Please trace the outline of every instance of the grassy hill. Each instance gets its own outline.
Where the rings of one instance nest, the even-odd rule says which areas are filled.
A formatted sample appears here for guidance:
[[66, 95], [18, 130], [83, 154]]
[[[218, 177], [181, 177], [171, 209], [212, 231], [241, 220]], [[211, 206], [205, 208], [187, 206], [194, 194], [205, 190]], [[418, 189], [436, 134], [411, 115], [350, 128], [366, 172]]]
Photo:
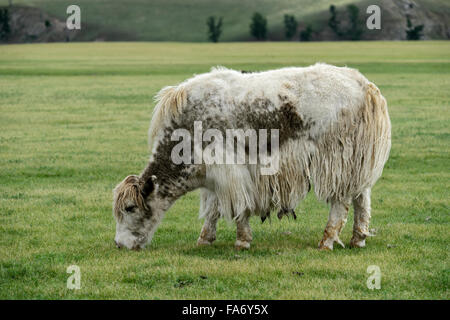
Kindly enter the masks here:
[[[283, 40], [282, 23], [284, 14], [294, 14], [300, 23], [300, 28], [307, 23], [311, 23], [317, 32], [322, 32], [329, 16], [328, 11], [330, 4], [342, 7], [351, 3], [355, 3], [361, 7], [360, 14], [362, 18], [366, 16], [365, 9], [368, 4], [380, 4], [383, 10], [398, 11], [406, 4], [402, 1], [396, 0], [397, 6], [391, 7], [391, 0], [360, 1], [356, 0], [240, 0], [150, 0], [77, 0], [82, 16], [82, 29], [76, 40], [127, 40], [150, 41], [206, 41], [206, 18], [212, 15], [224, 17], [224, 28], [221, 41], [230, 41], [251, 40], [249, 33], [250, 18], [254, 11], [258, 11], [267, 16], [269, 28], [269, 40]], [[424, 19], [428, 19], [432, 22], [438, 20], [450, 20], [450, 5], [447, 0], [415, 0], [414, 3], [420, 11], [425, 11]], [[13, 0], [14, 5], [24, 5], [38, 7], [47, 13], [63, 20], [67, 17], [66, 8], [74, 1], [66, 0]], [[400, 34], [404, 34], [402, 27], [406, 24], [401, 14], [393, 15], [389, 12], [382, 15], [391, 19], [386, 21], [386, 28], [378, 33], [391, 29], [394, 22], [402, 29]], [[448, 22], [443, 22], [437, 27], [430, 27], [432, 33], [448, 34]], [[0, 5], [6, 5], [9, 0], [0, 0]], [[375, 33], [374, 39], [382, 39]], [[433, 35], [429, 38], [443, 38]]]

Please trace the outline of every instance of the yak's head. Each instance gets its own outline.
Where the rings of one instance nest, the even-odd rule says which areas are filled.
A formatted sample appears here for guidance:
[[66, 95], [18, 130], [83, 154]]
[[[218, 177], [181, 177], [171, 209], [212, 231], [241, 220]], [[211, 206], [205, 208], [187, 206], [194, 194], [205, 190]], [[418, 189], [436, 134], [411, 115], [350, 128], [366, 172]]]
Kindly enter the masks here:
[[155, 176], [145, 180], [135, 175], [130, 175], [117, 185], [114, 191], [114, 197], [113, 210], [116, 222], [116, 234], [114, 240], [118, 248], [125, 247], [129, 249], [136, 250], [142, 249], [147, 243], [151, 241], [151, 238], [164, 213], [161, 204], [156, 195], [156, 191], [157, 185]]

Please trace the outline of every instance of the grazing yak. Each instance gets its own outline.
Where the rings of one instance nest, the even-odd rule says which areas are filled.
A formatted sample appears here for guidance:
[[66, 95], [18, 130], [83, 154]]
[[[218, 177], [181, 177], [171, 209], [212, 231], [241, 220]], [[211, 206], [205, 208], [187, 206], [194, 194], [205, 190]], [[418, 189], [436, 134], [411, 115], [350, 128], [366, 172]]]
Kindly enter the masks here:
[[[169, 207], [181, 196], [197, 188], [201, 188], [200, 217], [206, 218], [198, 240], [199, 245], [210, 244], [215, 240], [216, 224], [220, 217], [235, 221], [237, 228], [236, 248], [248, 249], [252, 240], [249, 218], [255, 214], [264, 221], [272, 211], [278, 211], [278, 217], [294, 213], [295, 206], [307, 195], [312, 185], [317, 198], [330, 204], [329, 218], [318, 248], [332, 250], [335, 242], [343, 246], [339, 234], [346, 222], [350, 204], [354, 206], [354, 223], [350, 247], [364, 247], [369, 231], [371, 189], [379, 177], [388, 158], [391, 145], [391, 128], [386, 101], [377, 87], [355, 69], [324, 64], [317, 64], [304, 68], [293, 67], [263, 72], [245, 73], [220, 67], [214, 68], [208, 73], [197, 75], [176, 86], [167, 87], [159, 91], [149, 130], [149, 140], [152, 152], [149, 162], [141, 174], [128, 176], [115, 188], [113, 210], [116, 221], [115, 242], [119, 248], [140, 249], [150, 242], [155, 231]], [[174, 161], [174, 151], [179, 145], [180, 136], [174, 137], [180, 131], [202, 138], [202, 134], [211, 129], [216, 134], [224, 133], [229, 129], [271, 130], [271, 136], [276, 137], [278, 148], [266, 154], [266, 159], [275, 156], [278, 166], [274, 172], [263, 174], [263, 162], [230, 164], [223, 162], [192, 161], [206, 144], [204, 140], [184, 152], [188, 161]], [[249, 139], [246, 135], [245, 153], [249, 151]], [[201, 128], [200, 134], [196, 130], [200, 122]]]

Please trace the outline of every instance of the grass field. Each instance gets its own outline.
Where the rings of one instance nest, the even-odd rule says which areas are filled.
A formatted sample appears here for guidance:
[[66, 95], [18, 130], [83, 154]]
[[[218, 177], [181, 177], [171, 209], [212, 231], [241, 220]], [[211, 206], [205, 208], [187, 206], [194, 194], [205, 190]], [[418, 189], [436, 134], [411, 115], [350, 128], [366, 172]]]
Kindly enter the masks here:
[[[243, 43], [217, 44], [139, 43], [107, 43], [20, 45], [0, 46], [0, 299], [89, 299], [93, 298], [198, 299], [338, 299], [449, 299], [450, 183], [450, 42], [395, 42], [341, 43]], [[127, 175], [141, 172], [148, 159], [147, 130], [153, 105], [152, 97], [162, 86], [175, 84], [197, 73], [205, 72], [215, 65], [248, 70], [263, 70], [293, 65], [305, 66], [318, 61], [357, 68], [378, 85], [387, 99], [393, 128], [391, 157], [372, 194], [373, 217], [371, 227], [377, 229], [377, 236], [369, 239], [365, 249], [336, 248], [332, 253], [316, 250], [328, 217], [328, 208], [311, 194], [297, 208], [298, 220], [273, 220], [263, 224], [256, 218], [251, 220], [254, 239], [250, 251], [234, 251], [235, 228], [222, 220], [219, 224], [217, 241], [209, 248], [198, 248], [195, 244], [203, 222], [197, 219], [198, 192], [187, 194], [171, 208], [149, 247], [139, 252], [116, 249], [113, 243], [115, 225], [111, 208], [113, 187]], [[381, 290], [369, 290], [366, 286], [368, 265], [378, 265], [382, 271]], [[73, 263], [81, 268], [81, 290], [68, 290], [66, 268]], [[347, 245], [351, 237], [352, 216], [340, 237]]]

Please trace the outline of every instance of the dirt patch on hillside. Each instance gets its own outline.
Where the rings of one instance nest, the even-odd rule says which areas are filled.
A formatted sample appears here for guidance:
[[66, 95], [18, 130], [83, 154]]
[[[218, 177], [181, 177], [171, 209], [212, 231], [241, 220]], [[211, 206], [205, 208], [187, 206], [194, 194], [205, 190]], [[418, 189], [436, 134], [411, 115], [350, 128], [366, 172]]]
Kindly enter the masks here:
[[7, 9], [9, 14], [9, 20], [10, 32], [7, 38], [2, 42], [11, 43], [51, 42], [59, 42], [70, 41], [76, 38], [79, 31], [77, 30], [68, 30], [66, 26], [66, 22], [62, 21], [55, 17], [51, 16], [37, 8], [16, 6], [10, 7], [3, 7], [0, 9]]
[[[356, 3], [359, 9], [359, 22], [362, 32], [360, 40], [406, 40], [407, 18], [408, 16], [413, 26], [422, 25], [424, 26], [421, 39], [425, 40], [438, 39], [450, 39], [450, 5], [445, 8], [435, 8], [424, 5], [424, 1], [404, 0], [377, 0], [360, 4]], [[330, 14], [329, 10], [307, 17], [314, 29], [311, 40], [316, 41], [329, 41], [346, 40], [345, 37], [339, 37], [328, 25]], [[370, 15], [365, 13], [369, 4], [375, 4], [379, 6], [381, 10], [381, 29], [368, 30], [366, 26], [366, 20]], [[349, 24], [347, 12], [345, 7], [338, 7], [338, 19], [340, 23], [340, 27], [345, 31]], [[299, 23], [299, 30], [305, 30], [308, 23]]]
[[366, 33], [365, 39], [370, 40], [406, 40], [407, 17], [409, 17], [413, 26], [420, 25], [424, 26], [422, 39], [426, 40], [437, 39], [450, 39], [450, 28], [448, 11], [444, 10], [435, 10], [424, 7], [420, 1], [406, 0], [381, 0], [382, 16], [382, 27], [380, 31], [372, 31]]

